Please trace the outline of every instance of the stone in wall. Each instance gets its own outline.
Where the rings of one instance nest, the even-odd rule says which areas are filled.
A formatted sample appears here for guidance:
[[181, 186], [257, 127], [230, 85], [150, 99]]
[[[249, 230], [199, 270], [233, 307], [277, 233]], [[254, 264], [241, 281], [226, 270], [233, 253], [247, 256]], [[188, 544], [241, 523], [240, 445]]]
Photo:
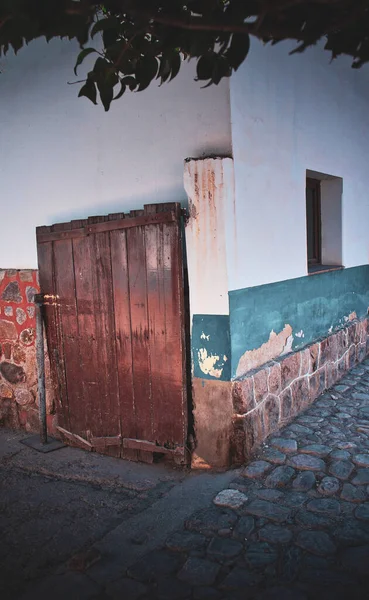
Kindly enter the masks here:
[[2, 294], [1, 295], [1, 300], [8, 302], [21, 303], [22, 301], [22, 297], [20, 293], [20, 289], [19, 285], [17, 281], [11, 281], [5, 288]]
[[24, 370], [22, 367], [15, 365], [9, 362], [4, 361], [0, 365], [0, 372], [3, 377], [10, 383], [15, 384], [25, 381], [26, 377]]

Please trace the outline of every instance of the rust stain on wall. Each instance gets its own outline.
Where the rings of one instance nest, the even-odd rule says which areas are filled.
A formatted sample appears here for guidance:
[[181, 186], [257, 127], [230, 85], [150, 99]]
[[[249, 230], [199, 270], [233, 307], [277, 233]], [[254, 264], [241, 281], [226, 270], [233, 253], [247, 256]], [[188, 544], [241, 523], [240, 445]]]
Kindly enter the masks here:
[[269, 340], [260, 347], [246, 352], [240, 358], [237, 368], [236, 376], [239, 377], [243, 375], [249, 371], [257, 368], [269, 361], [275, 358], [291, 351], [293, 339], [292, 328], [289, 324], [286, 324], [282, 331], [277, 334], [272, 330], [269, 337]]

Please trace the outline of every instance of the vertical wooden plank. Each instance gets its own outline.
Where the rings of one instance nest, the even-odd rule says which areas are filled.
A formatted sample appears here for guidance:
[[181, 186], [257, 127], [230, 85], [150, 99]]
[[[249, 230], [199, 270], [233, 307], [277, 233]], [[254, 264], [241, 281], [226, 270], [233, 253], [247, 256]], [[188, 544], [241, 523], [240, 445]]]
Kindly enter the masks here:
[[55, 290], [58, 297], [58, 321], [60, 325], [60, 336], [64, 359], [64, 367], [67, 390], [67, 396], [69, 419], [69, 425], [66, 429], [83, 437], [85, 430], [84, 408], [82, 400], [81, 375], [79, 344], [79, 337], [77, 311], [75, 295], [75, 281], [72, 240], [59, 240], [54, 243]]
[[[96, 336], [98, 352], [98, 376], [100, 384], [101, 421], [99, 430], [95, 435], [99, 437], [119, 436], [121, 432], [120, 425], [120, 414], [118, 385], [117, 362], [115, 338], [114, 301], [113, 295], [110, 241], [110, 231], [89, 236], [93, 245], [94, 255], [94, 263], [91, 267], [95, 278], [93, 293], [96, 329]], [[120, 448], [116, 446], [108, 446], [102, 451], [113, 456], [119, 456]], [[109, 217], [99, 217], [104, 222]]]
[[[64, 355], [61, 343], [60, 332], [60, 324], [58, 321], [57, 298], [47, 300], [49, 301], [44, 307], [45, 327], [50, 365], [51, 376], [55, 399], [58, 422], [63, 428], [69, 428], [69, 420], [67, 392], [64, 369]], [[52, 295], [56, 294], [54, 279], [53, 250], [53, 242], [38, 244], [37, 248], [40, 288], [42, 294]], [[50, 229], [45, 227], [43, 230]]]
[[[152, 406], [150, 372], [149, 343], [148, 344], [149, 332], [147, 305], [146, 264], [145, 237], [144, 227], [134, 227], [127, 230], [128, 265], [131, 321], [132, 343], [133, 384], [136, 420], [136, 434], [138, 439], [153, 441]], [[147, 462], [152, 462], [153, 458], [151, 453], [143, 451], [138, 451], [138, 459]], [[132, 211], [131, 216], [138, 216], [144, 211]]]
[[[176, 441], [171, 428], [171, 424], [173, 417], [173, 399], [168, 394], [171, 376], [166, 345], [166, 313], [164, 279], [164, 251], [163, 224], [153, 224], [145, 226], [146, 265], [149, 331], [151, 389], [153, 413], [153, 439], [163, 446], [173, 447]], [[160, 211], [157, 204], [145, 206], [145, 214], [154, 214]]]
[[[101, 410], [98, 353], [98, 349], [96, 336], [95, 315], [93, 300], [93, 292], [95, 284], [93, 277], [93, 265], [95, 261], [95, 257], [91, 250], [91, 238], [83, 237], [72, 240], [75, 275], [75, 290], [79, 337], [81, 375], [80, 379], [84, 418], [84, 429], [82, 437], [89, 439], [96, 434], [96, 427], [100, 428], [101, 418]], [[87, 221], [72, 221], [72, 227], [77, 228], [86, 225]]]
[[[121, 425], [122, 438], [137, 438], [133, 382], [132, 353], [131, 322], [127, 251], [126, 230], [110, 232], [112, 271], [115, 323], [117, 363]], [[122, 448], [122, 457], [132, 460], [138, 460], [138, 454], [137, 450]]]
[[186, 445], [187, 440], [188, 426], [186, 374], [185, 320], [184, 307], [184, 291], [181, 220], [180, 204], [176, 204], [177, 221], [173, 223], [164, 224], [164, 278], [166, 313], [167, 336], [166, 340], [167, 352], [171, 361], [171, 370], [172, 374], [171, 383], [172, 394], [175, 399], [175, 410], [173, 416], [173, 431], [175, 436], [183, 441], [183, 445]]
[[175, 204], [146, 206], [144, 210], [147, 214], [169, 210], [178, 210], [178, 222], [174, 223], [146, 226], [146, 254], [148, 293], [148, 307], [150, 334], [150, 358], [152, 389], [154, 438], [162, 445], [173, 447], [186, 445], [187, 419], [185, 397], [185, 386], [183, 344], [183, 281], [181, 277], [182, 272], [178, 267], [182, 267], [180, 253], [179, 207]]

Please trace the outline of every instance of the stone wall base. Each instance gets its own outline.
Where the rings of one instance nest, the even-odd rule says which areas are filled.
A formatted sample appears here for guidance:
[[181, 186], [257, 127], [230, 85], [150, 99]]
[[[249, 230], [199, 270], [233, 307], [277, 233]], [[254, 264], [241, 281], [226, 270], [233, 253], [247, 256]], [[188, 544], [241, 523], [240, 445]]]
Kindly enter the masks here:
[[369, 351], [369, 331], [368, 319], [357, 320], [330, 336], [300, 350], [270, 362], [240, 378], [231, 382], [225, 382], [193, 379], [196, 446], [192, 467], [206, 467], [225, 468], [241, 464], [248, 460], [254, 452], [268, 436], [286, 425], [298, 414], [306, 409], [327, 389], [334, 385], [350, 369], [365, 359]]
[[[39, 428], [35, 334], [35, 314], [34, 295], [39, 292], [37, 270], [6, 270], [0, 269], [0, 425], [12, 429], [23, 429], [29, 432], [38, 432]], [[45, 354], [46, 388], [47, 415], [49, 432], [54, 434], [54, 401], [49, 373], [49, 362], [47, 353]]]

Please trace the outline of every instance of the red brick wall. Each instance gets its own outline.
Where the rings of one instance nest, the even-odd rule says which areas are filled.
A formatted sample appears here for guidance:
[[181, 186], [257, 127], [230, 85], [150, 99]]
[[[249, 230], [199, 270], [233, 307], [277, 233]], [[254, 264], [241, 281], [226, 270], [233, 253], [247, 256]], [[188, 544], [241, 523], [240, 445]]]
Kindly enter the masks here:
[[[38, 418], [37, 375], [36, 360], [35, 333], [35, 315], [34, 294], [39, 292], [37, 270], [0, 270], [0, 425], [16, 429], [23, 428], [29, 431], [39, 431]], [[49, 426], [52, 430], [54, 405], [49, 376], [49, 367], [48, 358], [46, 353], [47, 399], [47, 407]]]

